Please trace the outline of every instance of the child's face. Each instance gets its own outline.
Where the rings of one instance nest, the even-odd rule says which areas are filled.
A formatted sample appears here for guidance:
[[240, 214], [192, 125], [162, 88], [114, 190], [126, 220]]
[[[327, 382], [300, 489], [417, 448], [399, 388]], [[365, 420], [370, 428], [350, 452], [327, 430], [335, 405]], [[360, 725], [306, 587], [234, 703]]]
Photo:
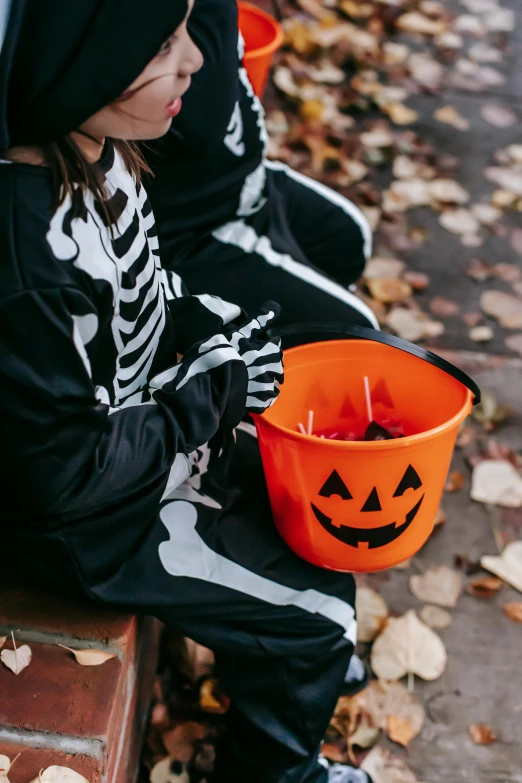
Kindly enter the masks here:
[[143, 140], [161, 137], [168, 131], [173, 117], [177, 115], [181, 109], [181, 97], [189, 88], [191, 81], [191, 75], [199, 70], [203, 63], [202, 54], [190, 38], [187, 28], [187, 22], [195, 0], [189, 0], [189, 8], [185, 20], [163, 45], [157, 55], [117, 101], [105, 107], [87, 120], [80, 128], [87, 134], [100, 140], [106, 137], [130, 140]]

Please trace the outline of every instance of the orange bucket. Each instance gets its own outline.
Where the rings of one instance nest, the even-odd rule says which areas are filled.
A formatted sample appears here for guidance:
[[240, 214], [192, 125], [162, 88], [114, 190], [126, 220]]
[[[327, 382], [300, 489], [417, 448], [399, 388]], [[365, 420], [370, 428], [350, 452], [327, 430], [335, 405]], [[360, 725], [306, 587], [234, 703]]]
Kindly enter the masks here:
[[[360, 339], [337, 339], [303, 345], [285, 351], [285, 383], [276, 404], [255, 420], [275, 525], [289, 547], [302, 558], [325, 569], [350, 572], [378, 571], [398, 564], [417, 552], [432, 532], [451, 460], [459, 426], [471, 411], [473, 400], [480, 401], [480, 390], [466, 374], [435, 354], [395, 337], [361, 327], [341, 328], [343, 335], [352, 335]], [[309, 411], [314, 411], [314, 432], [367, 428], [368, 420], [367, 389], [370, 393], [373, 420], [380, 421], [399, 416], [406, 436], [390, 440], [368, 441], [330, 440], [298, 432], [298, 421], [307, 426]], [[324, 331], [325, 325], [305, 327], [308, 332]], [[291, 334], [292, 327], [280, 330], [277, 335]]]
[[239, 16], [239, 28], [245, 43], [244, 65], [254, 90], [258, 96], [262, 97], [274, 53], [282, 44], [284, 36], [282, 27], [274, 17], [251, 4], [246, 2], [238, 2]]

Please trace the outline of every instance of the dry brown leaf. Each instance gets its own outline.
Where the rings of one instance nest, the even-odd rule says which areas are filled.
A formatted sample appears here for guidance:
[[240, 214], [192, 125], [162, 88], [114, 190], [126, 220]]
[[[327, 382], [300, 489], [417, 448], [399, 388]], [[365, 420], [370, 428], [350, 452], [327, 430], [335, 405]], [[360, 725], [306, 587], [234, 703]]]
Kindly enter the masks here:
[[[425, 716], [425, 710], [418, 697], [399, 682], [372, 681], [368, 687], [363, 693], [363, 709], [370, 715], [373, 725], [387, 732], [391, 739], [406, 745], [422, 730]], [[396, 736], [392, 736], [390, 729], [390, 718], [392, 718], [393, 733], [402, 737], [407, 742], [403, 742]]]
[[32, 653], [31, 648], [27, 645], [23, 645], [12, 650], [4, 649], [0, 652], [0, 659], [4, 665], [12, 671], [16, 675], [20, 674], [30, 663], [32, 658]]
[[480, 228], [480, 224], [476, 217], [468, 210], [463, 208], [448, 210], [440, 214], [438, 220], [439, 224], [445, 229], [450, 232], [459, 235], [474, 235]]
[[396, 22], [397, 28], [405, 32], [416, 33], [435, 36], [444, 33], [448, 27], [445, 22], [438, 20], [434, 20], [418, 12], [413, 11], [401, 15]]
[[475, 342], [488, 342], [493, 339], [494, 335], [493, 329], [489, 326], [485, 325], [481, 325], [470, 328], [468, 335], [470, 339]]
[[473, 470], [470, 497], [475, 501], [488, 504], [496, 504], [508, 508], [522, 508], [522, 478], [514, 466], [506, 460], [500, 459], [486, 459], [478, 463]]
[[381, 107], [390, 118], [392, 122], [398, 125], [407, 125], [416, 122], [419, 117], [419, 113], [400, 102], [394, 102], [392, 103], [386, 104]]
[[403, 272], [405, 266], [404, 262], [397, 259], [381, 257], [373, 257], [368, 262], [363, 273], [364, 280], [368, 280], [377, 278], [396, 279], [400, 278]]
[[483, 556], [480, 561], [481, 566], [485, 569], [493, 573], [514, 587], [522, 593], [522, 541], [516, 541], [507, 545], [500, 556]]
[[441, 676], [445, 668], [447, 660], [446, 650], [439, 636], [418, 619], [415, 611], [411, 610], [399, 618], [390, 618], [384, 630], [374, 643], [371, 654], [371, 665], [374, 672], [380, 679], [391, 680], [397, 680], [408, 674], [415, 674], [425, 680], [434, 680]]
[[201, 710], [208, 713], [217, 714], [224, 714], [228, 711], [230, 704], [230, 700], [220, 689], [218, 680], [215, 678], [207, 678], [201, 685], [199, 693], [199, 705]]
[[429, 305], [430, 311], [435, 315], [445, 317], [453, 316], [459, 312], [459, 304], [453, 300], [440, 296], [430, 300]]
[[483, 104], [480, 109], [481, 116], [490, 124], [496, 127], [502, 128], [506, 128], [516, 124], [518, 120], [517, 115], [512, 110], [507, 107], [496, 104]]
[[479, 745], [487, 745], [495, 742], [497, 738], [490, 728], [483, 724], [473, 724], [468, 727], [468, 732], [473, 743]]
[[497, 577], [488, 576], [475, 579], [466, 585], [466, 592], [478, 598], [490, 598], [503, 586], [503, 581]]
[[509, 349], [518, 353], [522, 356], [522, 333], [516, 334], [506, 338], [505, 340], [505, 344]]
[[380, 746], [373, 748], [363, 761], [360, 768], [369, 775], [374, 783], [417, 783], [417, 779], [413, 772], [409, 769], [405, 762], [402, 758], [392, 755], [390, 751]]
[[445, 329], [444, 324], [440, 322], [431, 320], [426, 314], [416, 310], [410, 310], [399, 308], [394, 308], [388, 315], [386, 321], [387, 325], [395, 331], [398, 335], [404, 339], [414, 342], [431, 337], [436, 337], [444, 333]]
[[360, 716], [358, 724], [354, 731], [346, 737], [347, 743], [349, 748], [357, 747], [365, 749], [373, 746], [379, 738], [380, 730], [372, 724], [370, 717], [363, 712]]
[[181, 761], [168, 756], [156, 763], [150, 771], [149, 779], [150, 783], [190, 783], [190, 777], [188, 771]]
[[7, 640], [7, 636], [0, 636], [0, 648], [2, 648], [6, 641]]
[[446, 482], [445, 487], [445, 491], [450, 493], [459, 491], [463, 488], [464, 484], [464, 476], [461, 472], [457, 471], [451, 471], [448, 476]]
[[408, 283], [404, 280], [399, 279], [373, 278], [367, 281], [367, 286], [372, 297], [378, 301], [384, 303], [390, 303], [403, 301], [411, 296], [412, 290]]
[[505, 282], [512, 283], [522, 279], [522, 270], [516, 264], [502, 263], [498, 263], [493, 266], [493, 272], [495, 276]]
[[424, 574], [416, 574], [411, 576], [409, 582], [411, 591], [419, 600], [440, 606], [451, 607], [455, 606], [462, 589], [462, 578], [460, 574], [447, 566], [442, 565], [429, 567]]
[[507, 617], [514, 622], [522, 624], [522, 602], [509, 602], [503, 605], [503, 610]]
[[522, 299], [501, 291], [491, 290], [482, 292], [480, 303], [482, 309], [485, 313], [498, 319], [504, 327], [513, 329], [522, 328]]
[[437, 109], [434, 113], [434, 118], [440, 122], [450, 125], [455, 128], [462, 131], [468, 130], [470, 126], [470, 122], [459, 113], [453, 106], [448, 105]]
[[383, 598], [375, 591], [366, 587], [362, 586], [357, 588], [356, 595], [357, 635], [357, 641], [361, 643], [368, 643], [373, 641], [383, 628], [386, 623], [388, 615], [388, 608]]
[[480, 259], [471, 259], [467, 269], [467, 275], [476, 280], [481, 282], [490, 278], [493, 274], [493, 267], [485, 261]]
[[172, 729], [162, 735], [162, 741], [165, 748], [171, 757], [188, 764], [191, 760], [194, 752], [194, 743], [198, 740], [202, 740], [208, 733], [208, 728], [202, 724], [194, 721], [187, 721], [176, 726]]
[[423, 291], [427, 289], [430, 283], [430, 278], [426, 274], [419, 272], [409, 270], [404, 273], [404, 278], [410, 285], [414, 291], [419, 292]]
[[78, 663], [83, 666], [95, 666], [100, 665], [112, 658], [116, 657], [116, 653], [110, 653], [103, 650], [93, 649], [75, 650], [60, 644], [60, 646], [72, 653]]
[[451, 615], [443, 609], [439, 607], [430, 605], [426, 605], [420, 611], [419, 616], [422, 621], [432, 629], [443, 629], [450, 626], [453, 621]]
[[348, 754], [340, 749], [340, 747], [333, 742], [323, 742], [321, 745], [321, 756], [327, 759], [333, 763], [347, 763], [349, 760]]
[[466, 204], [469, 200], [469, 193], [456, 181], [448, 179], [435, 179], [429, 183], [428, 187], [431, 198], [436, 202], [456, 204]]
[[63, 766], [53, 765], [40, 772], [39, 776], [32, 781], [32, 783], [89, 783], [89, 781], [82, 775], [70, 768]]

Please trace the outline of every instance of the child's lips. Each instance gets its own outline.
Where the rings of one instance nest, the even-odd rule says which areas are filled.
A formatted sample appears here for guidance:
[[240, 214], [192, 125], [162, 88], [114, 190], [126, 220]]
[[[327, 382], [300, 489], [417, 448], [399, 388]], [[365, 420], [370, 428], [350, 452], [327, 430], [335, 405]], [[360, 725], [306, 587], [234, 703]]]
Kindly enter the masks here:
[[168, 116], [174, 117], [178, 115], [181, 110], [182, 106], [182, 98], [178, 98], [173, 101], [167, 105], [166, 109]]

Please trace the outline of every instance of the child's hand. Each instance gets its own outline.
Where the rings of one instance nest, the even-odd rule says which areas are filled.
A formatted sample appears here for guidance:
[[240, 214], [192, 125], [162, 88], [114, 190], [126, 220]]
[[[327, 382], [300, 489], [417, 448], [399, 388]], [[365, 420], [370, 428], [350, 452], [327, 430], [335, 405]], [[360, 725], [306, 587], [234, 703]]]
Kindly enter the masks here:
[[273, 403], [279, 394], [279, 388], [283, 381], [283, 357], [279, 340], [271, 340], [262, 334], [280, 314], [280, 307], [274, 302], [267, 302], [263, 306], [257, 316], [253, 318], [245, 325], [230, 335], [229, 340], [247, 366], [249, 380], [248, 385], [248, 394], [246, 406], [249, 413], [261, 413]]

